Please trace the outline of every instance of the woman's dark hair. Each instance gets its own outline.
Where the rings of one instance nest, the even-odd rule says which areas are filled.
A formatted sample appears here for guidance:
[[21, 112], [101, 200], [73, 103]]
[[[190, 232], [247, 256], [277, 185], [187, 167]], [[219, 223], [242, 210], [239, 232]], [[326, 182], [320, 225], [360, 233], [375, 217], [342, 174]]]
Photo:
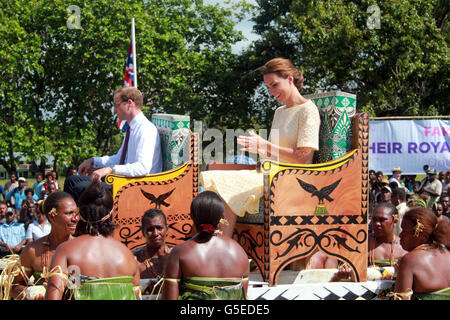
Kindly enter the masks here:
[[199, 193], [197, 197], [192, 201], [191, 206], [191, 216], [195, 225], [197, 229], [201, 232], [200, 225], [210, 225], [216, 230], [220, 221], [223, 217], [224, 209], [224, 205], [220, 197], [215, 193], [211, 191], [205, 191], [200, 193]]
[[390, 211], [390, 212], [393, 217], [398, 217], [398, 211], [396, 207], [392, 203], [386, 202], [379, 202], [381, 203], [377, 203], [373, 209], [373, 211], [371, 212], [375, 213], [376, 209], [380, 207], [385, 207], [391, 210]]
[[116, 226], [111, 220], [109, 215], [113, 207], [113, 198], [110, 190], [106, 189], [99, 183], [91, 183], [83, 192], [80, 196], [79, 200], [80, 220], [77, 225], [77, 235], [88, 234], [95, 236], [99, 234], [103, 236], [111, 236]]
[[41, 211], [45, 214], [48, 219], [49, 212], [53, 209], [58, 210], [59, 208], [59, 202], [64, 199], [68, 198], [73, 199], [73, 197], [68, 193], [61, 191], [57, 191], [48, 195], [48, 196], [45, 201], [44, 200], [41, 204]]
[[163, 211], [159, 209], [150, 209], [146, 211], [142, 217], [141, 222], [143, 231], [144, 229], [144, 225], [145, 225], [147, 220], [150, 219], [160, 216], [163, 218], [164, 225], [167, 227], [167, 222], [166, 217]]

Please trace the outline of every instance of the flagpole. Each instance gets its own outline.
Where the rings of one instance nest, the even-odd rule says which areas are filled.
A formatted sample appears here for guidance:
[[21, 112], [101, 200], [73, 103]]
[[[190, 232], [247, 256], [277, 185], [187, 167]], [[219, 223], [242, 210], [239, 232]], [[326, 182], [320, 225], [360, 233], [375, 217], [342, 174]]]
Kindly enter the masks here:
[[136, 51], [135, 32], [135, 21], [133, 17], [132, 20], [132, 27], [131, 34], [132, 38], [133, 54], [133, 58], [134, 84], [135, 87], [138, 88], [137, 73], [136, 55]]

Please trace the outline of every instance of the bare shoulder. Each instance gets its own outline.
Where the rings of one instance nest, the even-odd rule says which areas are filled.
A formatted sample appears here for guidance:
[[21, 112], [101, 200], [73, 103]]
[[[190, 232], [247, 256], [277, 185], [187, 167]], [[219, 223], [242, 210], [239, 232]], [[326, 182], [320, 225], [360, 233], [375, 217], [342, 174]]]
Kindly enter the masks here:
[[246, 253], [240, 244], [235, 240], [231, 238], [227, 237], [222, 237], [222, 236], [218, 238], [223, 242], [224, 246], [225, 245], [235, 253], [241, 255], [247, 259], [247, 255]]
[[408, 252], [400, 259], [400, 262], [401, 266], [406, 267], [411, 267], [411, 268], [419, 266], [425, 264], [426, 266], [429, 262], [429, 259], [433, 257], [433, 253], [432, 251], [422, 250], [416, 250]]
[[134, 255], [132, 251], [124, 244], [118, 240], [113, 238], [107, 237], [103, 237], [102, 236], [101, 241], [104, 241], [104, 246], [106, 247], [115, 248], [116, 250], [120, 250], [124, 255], [131, 256], [134, 258]]
[[43, 245], [41, 240], [42, 239], [38, 239], [38, 240], [28, 243], [25, 247], [20, 254], [20, 258], [22, 266], [27, 266], [27, 267], [31, 265], [33, 261], [42, 249], [41, 249]]
[[22, 250], [21, 255], [21, 256], [25, 255], [34, 254], [39, 247], [42, 246], [42, 238], [37, 240], [36, 240], [26, 244], [25, 248]]
[[62, 253], [66, 254], [68, 252], [72, 251], [72, 248], [76, 248], [77, 247], [77, 243], [79, 243], [79, 239], [78, 238], [74, 238], [61, 243], [60, 243], [56, 249], [55, 254], [57, 253], [62, 254]]
[[171, 248], [170, 253], [171, 256], [180, 256], [184, 254], [189, 254], [189, 252], [195, 244], [195, 241], [191, 240], [187, 240], [187, 241], [182, 242]]

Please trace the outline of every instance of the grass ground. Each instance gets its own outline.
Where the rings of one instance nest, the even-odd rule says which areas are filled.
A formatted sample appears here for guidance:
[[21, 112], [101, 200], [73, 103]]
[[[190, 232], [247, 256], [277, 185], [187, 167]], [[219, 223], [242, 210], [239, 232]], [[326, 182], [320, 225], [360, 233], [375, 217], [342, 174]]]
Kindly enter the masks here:
[[[36, 181], [35, 178], [29, 178], [27, 179], [26, 179], [28, 183], [28, 186], [31, 188]], [[58, 183], [61, 189], [62, 187], [63, 189], [65, 178], [66, 177], [59, 177], [58, 179]], [[4, 187], [4, 185], [10, 180], [8, 179], [2, 179], [4, 180], [0, 180], [0, 184]]]

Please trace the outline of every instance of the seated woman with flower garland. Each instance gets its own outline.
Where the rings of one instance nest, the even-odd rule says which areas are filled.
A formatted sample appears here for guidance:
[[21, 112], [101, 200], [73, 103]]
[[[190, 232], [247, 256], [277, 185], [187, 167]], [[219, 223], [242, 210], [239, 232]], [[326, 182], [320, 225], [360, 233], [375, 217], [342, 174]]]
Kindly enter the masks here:
[[[46, 285], [51, 272], [50, 263], [56, 249], [60, 244], [73, 238], [79, 218], [79, 213], [77, 205], [71, 195], [64, 192], [58, 191], [49, 195], [45, 201], [41, 202], [37, 210], [38, 216], [42, 215], [46, 216], [51, 226], [51, 230], [49, 234], [29, 243], [20, 254], [20, 262], [24, 272], [18, 272], [18, 275], [14, 278], [12, 292], [13, 298], [17, 300], [25, 299], [30, 300], [40, 300], [44, 299]], [[29, 279], [33, 279], [33, 285], [29, 285]]]
[[401, 226], [400, 243], [405, 250], [409, 251], [399, 262], [397, 279], [395, 283], [395, 291], [391, 294], [394, 300], [408, 300], [412, 299], [425, 300], [450, 300], [450, 253], [448, 249], [450, 246], [450, 219], [438, 219], [434, 213], [429, 209], [421, 207], [415, 207], [408, 211], [403, 218]]
[[[407, 252], [403, 249], [394, 233], [394, 229], [398, 221], [398, 212], [395, 206], [390, 203], [384, 202], [376, 205], [373, 210], [371, 216], [371, 226], [372, 232], [368, 241], [368, 277], [377, 278], [381, 280], [392, 280], [395, 276], [395, 268], [398, 262]], [[328, 256], [320, 250], [312, 256], [311, 263], [311, 269], [323, 269], [327, 268], [339, 270], [331, 278], [330, 282], [350, 279], [354, 282], [353, 273], [350, 267], [346, 264], [333, 257]]]
[[115, 226], [111, 220], [111, 214], [113, 206], [112, 194], [99, 183], [94, 182], [89, 185], [79, 198], [79, 204], [80, 220], [77, 226], [77, 237], [60, 245], [54, 254], [50, 268], [59, 268], [59, 271], [50, 277], [45, 298], [49, 300], [61, 300], [67, 287], [74, 300], [135, 300], [139, 298], [140, 292], [139, 287], [140, 279], [137, 261], [131, 251], [122, 243], [112, 237]]
[[227, 300], [245, 300], [248, 286], [249, 266], [247, 255], [240, 245], [234, 240], [220, 234], [217, 229], [223, 221], [224, 205], [220, 197], [212, 191], [204, 191], [195, 198], [191, 205], [191, 215], [197, 232], [194, 237], [174, 247], [169, 255], [163, 285], [163, 299], [172, 300], [210, 300], [214, 299]]

